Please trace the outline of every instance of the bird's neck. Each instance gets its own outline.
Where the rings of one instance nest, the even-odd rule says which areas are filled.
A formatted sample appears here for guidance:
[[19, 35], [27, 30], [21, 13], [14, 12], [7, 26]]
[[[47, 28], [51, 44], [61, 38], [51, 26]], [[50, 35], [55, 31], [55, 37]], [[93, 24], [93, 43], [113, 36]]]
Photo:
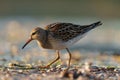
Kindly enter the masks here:
[[50, 49], [49, 46], [50, 48], [50, 43], [48, 41], [48, 31], [44, 30], [43, 32], [38, 39], [38, 44], [42, 46], [43, 48]]

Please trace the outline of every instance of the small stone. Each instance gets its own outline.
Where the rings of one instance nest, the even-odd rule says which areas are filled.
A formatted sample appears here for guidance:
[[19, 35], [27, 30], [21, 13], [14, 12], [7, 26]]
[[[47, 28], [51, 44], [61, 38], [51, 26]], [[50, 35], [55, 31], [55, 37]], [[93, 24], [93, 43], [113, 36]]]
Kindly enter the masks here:
[[89, 80], [87, 77], [79, 76], [77, 80]]

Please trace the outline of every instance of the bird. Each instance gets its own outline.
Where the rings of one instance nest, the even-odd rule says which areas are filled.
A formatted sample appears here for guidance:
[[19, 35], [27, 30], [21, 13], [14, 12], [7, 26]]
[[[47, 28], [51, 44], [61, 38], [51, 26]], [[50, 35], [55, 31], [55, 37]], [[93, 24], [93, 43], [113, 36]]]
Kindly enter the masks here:
[[68, 59], [67, 69], [66, 67], [67, 71], [70, 67], [71, 61], [71, 56], [72, 58], [70, 50], [68, 48], [73, 45], [73, 44], [77, 42], [86, 35], [86, 33], [95, 28], [98, 26], [102, 25], [102, 22], [100, 21], [87, 25], [79, 25], [71, 23], [59, 22], [49, 24], [44, 27], [46, 28], [36, 27], [35, 27], [32, 31], [30, 35], [30, 37], [27, 42], [23, 45], [22, 49], [24, 49], [26, 45], [32, 41], [33, 40], [37, 40], [38, 45], [45, 49], [49, 49], [54, 50], [56, 51], [57, 57], [52, 62], [45, 66], [42, 67], [47, 68], [48, 68], [54, 63], [60, 59], [60, 50], [66, 49], [66, 51], [67, 51], [69, 55], [69, 61]]

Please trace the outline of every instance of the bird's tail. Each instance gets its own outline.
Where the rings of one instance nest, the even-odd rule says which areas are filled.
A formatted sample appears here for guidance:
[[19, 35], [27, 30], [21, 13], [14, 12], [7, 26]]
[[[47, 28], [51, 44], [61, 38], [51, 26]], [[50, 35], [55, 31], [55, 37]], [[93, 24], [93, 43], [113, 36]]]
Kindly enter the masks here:
[[99, 21], [94, 23], [93, 23], [89, 25], [86, 25], [80, 26], [82, 30], [80, 30], [81, 33], [85, 33], [97, 27], [98, 26], [102, 25], [101, 21]]
[[91, 29], [92, 29], [98, 26], [102, 25], [101, 21], [100, 21], [93, 23], [89, 25]]

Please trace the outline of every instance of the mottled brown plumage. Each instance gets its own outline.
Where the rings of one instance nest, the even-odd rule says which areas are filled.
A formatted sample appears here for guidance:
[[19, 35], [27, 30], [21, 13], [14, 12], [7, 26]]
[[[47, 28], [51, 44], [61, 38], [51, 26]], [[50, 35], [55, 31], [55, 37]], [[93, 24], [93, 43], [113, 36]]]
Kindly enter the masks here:
[[71, 55], [70, 51], [69, 51], [68, 47], [72, 45], [76, 42], [79, 41], [83, 36], [84, 38], [84, 34], [85, 34], [92, 29], [93, 29], [98, 26], [103, 24], [99, 21], [98, 22], [88, 25], [78, 25], [70, 23], [56, 23], [50, 24], [45, 27], [45, 29], [39, 28], [41, 27], [36, 27], [36, 28], [32, 30], [31, 36], [27, 43], [21, 48], [23, 48], [32, 40], [37, 40], [38, 44], [40, 44], [43, 48], [48, 49], [52, 49], [56, 50], [58, 55], [56, 59], [48, 65], [47, 66], [47, 67], [54, 63], [55, 62], [60, 58], [59, 54], [59, 50], [64, 49], [66, 49], [68, 52], [70, 57], [68, 66], [67, 70], [68, 69], [70, 65]]

